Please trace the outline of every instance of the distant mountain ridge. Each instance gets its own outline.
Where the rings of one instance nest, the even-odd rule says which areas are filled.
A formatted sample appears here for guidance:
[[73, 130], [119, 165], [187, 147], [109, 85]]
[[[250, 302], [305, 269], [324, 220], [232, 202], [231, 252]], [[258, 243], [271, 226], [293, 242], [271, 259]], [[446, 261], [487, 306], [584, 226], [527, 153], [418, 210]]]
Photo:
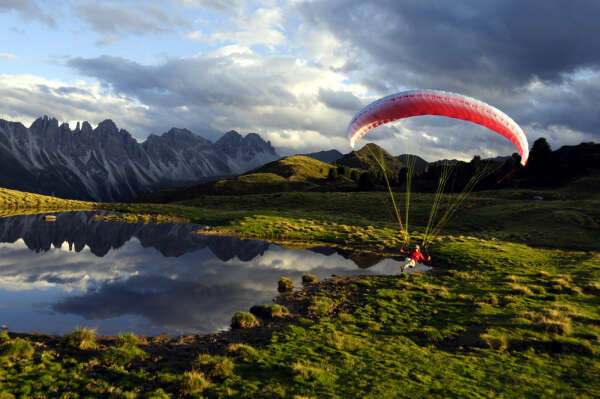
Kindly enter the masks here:
[[151, 135], [140, 144], [124, 129], [118, 129], [114, 122], [108, 119], [98, 124], [94, 130], [88, 122], [80, 124], [72, 131], [66, 123], [60, 125], [56, 119], [45, 116], [37, 119], [28, 129], [19, 122], [11, 122], [0, 119], [0, 186], [20, 190], [74, 199], [102, 201], [124, 201], [163, 188], [189, 185], [214, 178], [239, 174], [280, 158], [270, 142], [263, 140], [258, 134], [250, 133], [245, 137], [234, 131], [227, 132], [214, 143], [185, 129], [174, 128], [161, 135]]
[[260, 194], [276, 192], [295, 191], [312, 191], [317, 190], [321, 187], [340, 188], [340, 185], [348, 184], [347, 180], [335, 182], [328, 180], [329, 172], [337, 166], [322, 162], [311, 157], [299, 155], [294, 155], [270, 162], [260, 167], [235, 177], [223, 179], [190, 187], [159, 191], [145, 195], [134, 200], [135, 202], [162, 203], [188, 200], [204, 195], [225, 195]]
[[307, 156], [318, 160], [324, 162], [328, 163], [332, 163], [337, 160], [341, 158], [344, 154], [334, 149], [330, 150], [322, 151], [304, 154], [299, 154], [297, 155]]

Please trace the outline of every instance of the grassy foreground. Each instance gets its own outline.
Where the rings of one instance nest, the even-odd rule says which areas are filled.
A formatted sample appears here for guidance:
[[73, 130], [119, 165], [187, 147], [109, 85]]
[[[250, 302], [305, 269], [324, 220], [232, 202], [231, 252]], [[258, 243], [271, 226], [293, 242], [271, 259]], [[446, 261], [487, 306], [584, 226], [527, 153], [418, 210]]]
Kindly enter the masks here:
[[[551, 191], [507, 191], [474, 193], [457, 219], [429, 249], [439, 273], [334, 279], [307, 285], [303, 291], [278, 297], [277, 302], [287, 307], [291, 313], [259, 319], [261, 325], [218, 335], [157, 341], [152, 337], [94, 338], [90, 332], [78, 331], [65, 337], [1, 335], [0, 342], [0, 398], [23, 397], [95, 397], [134, 398], [201, 397], [296, 398], [501, 397], [600, 397], [600, 218], [600, 199], [584, 191], [559, 190]], [[400, 239], [375, 193], [284, 193], [235, 197], [206, 197], [170, 205], [121, 204], [114, 209], [145, 214], [169, 214], [212, 225], [211, 231], [225, 230], [235, 234], [295, 241], [318, 241], [379, 251], [396, 249]], [[411, 229], [414, 238], [422, 234], [431, 198], [427, 194], [414, 195]]]
[[[155, 398], [178, 397], [356, 398], [439, 397], [597, 397], [600, 393], [600, 270], [600, 255], [596, 252], [536, 249], [520, 244], [474, 239], [454, 239], [436, 243], [436, 258], [446, 266], [444, 273], [334, 279], [308, 286], [306, 290], [277, 298], [292, 312], [274, 327], [272, 320], [262, 320], [262, 327], [249, 328], [246, 335], [231, 336], [224, 346], [189, 344], [183, 337], [161, 346], [162, 352], [148, 339], [114, 339], [97, 344], [80, 331], [61, 339], [38, 336], [2, 338], [0, 372], [2, 398], [19, 397], [78, 397]], [[252, 340], [252, 330], [261, 332], [270, 326], [273, 332]]]

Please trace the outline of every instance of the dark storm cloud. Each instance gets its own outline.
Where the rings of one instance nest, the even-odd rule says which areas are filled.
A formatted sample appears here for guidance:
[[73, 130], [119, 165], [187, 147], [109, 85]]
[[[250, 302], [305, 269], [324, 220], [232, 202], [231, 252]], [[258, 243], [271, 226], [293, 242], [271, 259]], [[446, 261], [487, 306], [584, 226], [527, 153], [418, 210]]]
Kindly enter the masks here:
[[356, 112], [357, 110], [361, 109], [363, 105], [357, 97], [350, 92], [336, 91], [320, 88], [318, 99], [332, 109], [348, 110]]
[[[600, 26], [597, 22], [600, 6], [599, 2], [579, 2], [575, 3], [536, 1], [461, 1], [452, 4], [428, 1], [376, 1], [372, 2], [331, 0], [327, 2], [307, 2], [302, 5], [302, 14], [314, 24], [325, 26], [342, 41], [348, 41], [364, 50], [389, 72], [404, 79], [398, 83], [424, 85], [430, 78], [460, 87], [466, 83], [499, 86], [509, 84], [516, 86], [526, 83], [534, 76], [551, 81], [560, 81], [563, 74], [584, 67], [598, 67], [600, 63]], [[394, 74], [396, 67], [402, 67]]]
[[231, 316], [235, 311], [244, 310], [254, 301], [267, 302], [274, 296], [272, 292], [244, 287], [239, 284], [207, 285], [197, 281], [180, 281], [158, 276], [135, 276], [125, 281], [103, 282], [98, 288], [83, 295], [70, 297], [52, 307], [56, 312], [78, 314], [89, 320], [105, 319], [123, 316], [127, 314], [142, 316], [149, 320], [153, 325], [184, 330], [196, 329], [205, 333], [213, 332], [227, 326]]
[[32, 0], [0, 0], [0, 12], [15, 11], [19, 13], [25, 20], [37, 19], [53, 27], [56, 26], [55, 20], [49, 15], [47, 7], [45, 10], [40, 7], [36, 1]]

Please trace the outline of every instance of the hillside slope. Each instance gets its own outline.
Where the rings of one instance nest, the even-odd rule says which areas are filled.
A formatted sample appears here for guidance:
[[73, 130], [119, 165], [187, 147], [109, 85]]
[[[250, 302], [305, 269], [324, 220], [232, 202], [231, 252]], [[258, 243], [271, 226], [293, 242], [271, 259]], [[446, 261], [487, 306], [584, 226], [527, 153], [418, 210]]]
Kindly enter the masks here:
[[56, 210], [90, 210], [98, 208], [98, 203], [65, 199], [3, 188], [0, 187], [0, 216], [17, 212], [20, 213], [31, 213], [44, 212]]
[[377, 161], [383, 164], [389, 176], [397, 175], [404, 165], [400, 159], [391, 155], [384, 149], [373, 143], [369, 143], [359, 150], [348, 153], [336, 161], [336, 164], [343, 165], [354, 168], [365, 169], [373, 172], [376, 174], [382, 172]]
[[154, 202], [161, 203], [188, 200], [204, 195], [224, 195], [255, 194], [292, 191], [313, 191], [321, 189], [334, 190], [343, 187], [354, 187], [355, 183], [344, 177], [334, 181], [328, 179], [331, 169], [337, 169], [337, 167], [306, 156], [296, 155], [271, 162], [261, 167], [234, 178], [220, 180], [183, 189], [167, 190], [157, 192], [137, 198], [134, 202]]
[[284, 158], [280, 160], [268, 163], [263, 166], [248, 172], [243, 175], [247, 175], [261, 173], [270, 173], [278, 175], [290, 181], [312, 181], [324, 179], [328, 176], [329, 172], [335, 166], [307, 156], [296, 155]]

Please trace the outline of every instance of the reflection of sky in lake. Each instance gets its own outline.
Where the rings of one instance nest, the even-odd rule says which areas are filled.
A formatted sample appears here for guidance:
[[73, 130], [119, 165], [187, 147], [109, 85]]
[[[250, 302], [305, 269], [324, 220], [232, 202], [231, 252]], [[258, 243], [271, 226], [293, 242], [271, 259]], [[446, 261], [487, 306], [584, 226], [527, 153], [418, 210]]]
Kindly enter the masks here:
[[80, 325], [98, 328], [100, 334], [112, 334], [130, 330], [139, 334], [178, 333], [209, 333], [227, 328], [232, 314], [256, 304], [269, 304], [277, 294], [277, 282], [281, 276], [291, 277], [299, 287], [302, 274], [309, 272], [321, 279], [336, 275], [367, 274], [395, 274], [399, 272], [398, 262], [388, 258], [367, 269], [360, 269], [354, 261], [329, 249], [291, 250], [263, 242], [225, 237], [208, 237], [189, 234], [198, 227], [187, 225], [131, 225], [95, 222], [88, 213], [62, 213], [55, 224], [44, 222], [41, 215], [18, 216], [0, 219], [0, 323], [8, 325], [11, 331], [38, 331], [48, 333], [65, 333]]

